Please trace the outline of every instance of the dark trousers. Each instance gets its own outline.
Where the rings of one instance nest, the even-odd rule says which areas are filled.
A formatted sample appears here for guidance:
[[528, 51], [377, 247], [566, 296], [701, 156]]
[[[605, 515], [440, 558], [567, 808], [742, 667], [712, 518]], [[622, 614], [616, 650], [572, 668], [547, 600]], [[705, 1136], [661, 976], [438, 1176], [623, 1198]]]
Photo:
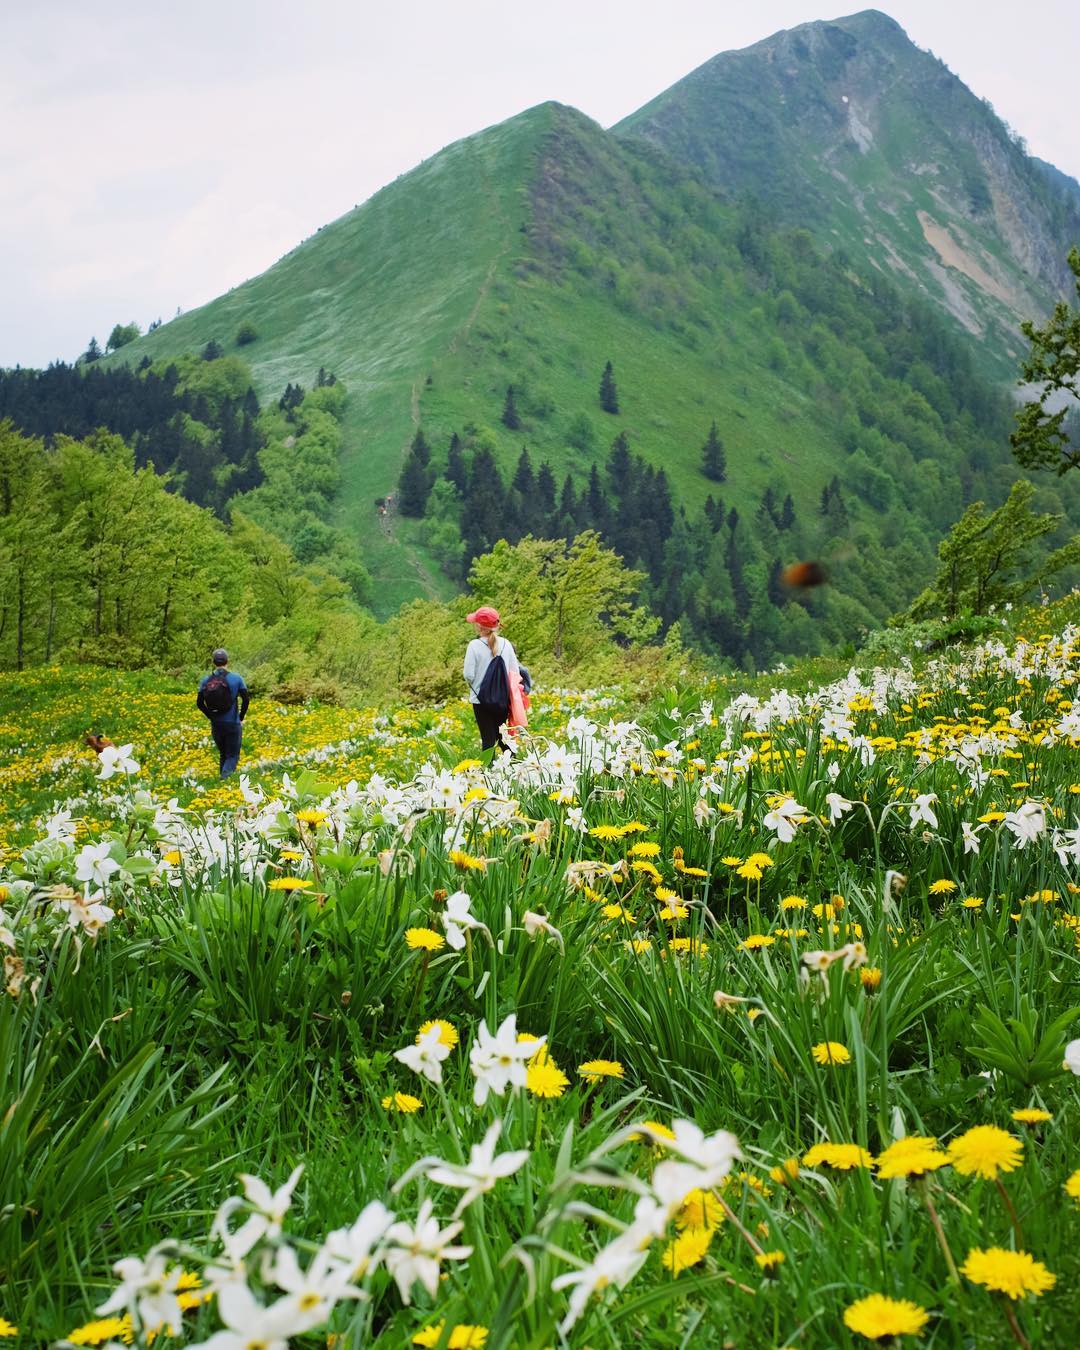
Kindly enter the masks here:
[[242, 723], [229, 721], [227, 722], [212, 722], [211, 728], [212, 736], [219, 753], [220, 761], [220, 777], [225, 778], [232, 774], [237, 768], [241, 750], [242, 736]]
[[482, 750], [486, 751], [497, 746], [503, 751], [509, 751], [511, 747], [499, 736], [499, 729], [508, 719], [509, 709], [502, 710], [479, 704], [472, 704], [474, 715], [480, 733]]

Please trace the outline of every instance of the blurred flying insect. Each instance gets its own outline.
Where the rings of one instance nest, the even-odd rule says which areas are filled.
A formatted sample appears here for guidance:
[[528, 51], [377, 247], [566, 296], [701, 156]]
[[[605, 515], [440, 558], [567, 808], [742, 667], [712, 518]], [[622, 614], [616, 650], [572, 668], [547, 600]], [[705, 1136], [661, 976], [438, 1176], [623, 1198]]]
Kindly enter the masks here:
[[779, 577], [785, 586], [792, 589], [805, 590], [823, 585], [829, 580], [828, 572], [823, 563], [816, 561], [802, 561], [790, 565], [783, 569]]

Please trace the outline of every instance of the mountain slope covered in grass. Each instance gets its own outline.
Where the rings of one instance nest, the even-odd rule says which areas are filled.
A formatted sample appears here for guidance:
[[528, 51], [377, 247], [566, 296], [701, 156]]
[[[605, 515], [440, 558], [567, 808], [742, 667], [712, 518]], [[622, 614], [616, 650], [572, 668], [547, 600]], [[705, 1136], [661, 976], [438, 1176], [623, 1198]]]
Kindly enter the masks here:
[[1080, 236], [1080, 198], [1074, 181], [1026, 153], [1021, 140], [937, 58], [914, 45], [892, 18], [872, 9], [832, 22], [812, 22], [779, 33], [744, 50], [720, 53], [622, 122], [615, 132], [642, 139], [704, 169], [710, 180], [730, 193], [752, 193], [781, 218], [810, 227], [827, 245], [923, 294], [978, 340], [977, 349], [987, 372], [1002, 379], [1013, 376], [1020, 347], [1018, 320], [1044, 314], [1070, 287], [1065, 253]]
[[[508, 479], [523, 447], [583, 493], [594, 465], [604, 470], [613, 438], [625, 433], [632, 453], [663, 472], [691, 530], [709, 496], [742, 522], [727, 550], [765, 568], [805, 550], [835, 558], [831, 638], [879, 622], [911, 599], [929, 577], [936, 541], [966, 502], [980, 495], [999, 501], [1016, 474], [1007, 447], [1007, 399], [990, 385], [963, 333], [903, 271], [892, 275], [720, 186], [712, 163], [680, 157], [640, 134], [612, 134], [573, 110], [550, 102], [447, 148], [305, 242], [264, 274], [136, 341], [112, 359], [135, 363], [199, 349], [211, 340], [232, 351], [242, 322], [253, 325], [257, 338], [242, 348], [262, 397], [276, 397], [289, 381], [310, 385], [323, 366], [348, 386], [337, 518], [359, 540], [376, 583], [373, 606], [384, 615], [408, 598], [449, 594], [461, 573], [462, 508], [448, 491], [434, 494], [440, 518], [412, 520], [376, 504], [395, 490], [407, 449], [419, 426], [432, 448], [431, 476], [443, 474], [451, 436], [460, 436], [467, 460], [488, 449]], [[703, 607], [729, 586], [715, 557], [722, 543], [688, 537], [652, 570], [650, 597], [668, 618], [708, 629]], [[726, 479], [713, 483], [702, 473], [702, 446], [714, 421], [727, 457]], [[792, 499], [797, 525], [781, 539], [762, 513], [764, 497]], [[601, 409], [597, 388], [607, 360], [613, 361], [620, 411]], [[1042, 489], [1045, 508], [1070, 507], [1069, 489], [1059, 484]], [[519, 426], [502, 421], [507, 386], [514, 386]], [[837, 488], [845, 509], [830, 514], [822, 495]]]

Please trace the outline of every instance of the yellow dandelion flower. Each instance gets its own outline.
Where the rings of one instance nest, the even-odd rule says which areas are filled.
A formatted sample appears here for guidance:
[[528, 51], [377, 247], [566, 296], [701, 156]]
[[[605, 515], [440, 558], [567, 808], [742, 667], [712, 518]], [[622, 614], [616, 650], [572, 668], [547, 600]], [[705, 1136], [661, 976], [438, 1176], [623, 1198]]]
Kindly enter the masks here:
[[876, 1293], [857, 1300], [846, 1309], [843, 1316], [845, 1326], [854, 1333], [870, 1340], [882, 1340], [904, 1335], [920, 1336], [929, 1318], [928, 1313], [919, 1305], [909, 1300], [896, 1300], [884, 1295]]
[[781, 1163], [770, 1168], [769, 1175], [771, 1180], [778, 1185], [789, 1185], [798, 1178], [800, 1170], [800, 1163], [797, 1157], [792, 1156], [784, 1159]]
[[984, 901], [982, 897], [974, 896], [965, 897], [961, 903], [963, 908], [972, 909], [978, 909], [983, 907]]
[[617, 839], [621, 837], [623, 832], [621, 827], [609, 824], [593, 826], [588, 832], [590, 836], [602, 841], [608, 841]]
[[740, 950], [750, 951], [767, 948], [775, 944], [776, 940], [775, 936], [764, 934], [751, 934], [739, 944]]
[[969, 1280], [992, 1291], [1001, 1293], [1015, 1301], [1026, 1297], [1029, 1293], [1037, 1297], [1052, 1288], [1056, 1282], [1056, 1276], [1027, 1252], [992, 1247], [987, 1249], [973, 1248], [960, 1270]]
[[461, 850], [451, 850], [448, 856], [451, 863], [460, 870], [485, 872], [487, 868], [487, 862], [485, 858], [475, 857]]
[[774, 1272], [786, 1259], [785, 1254], [782, 1250], [773, 1250], [755, 1254], [754, 1259], [756, 1264], [767, 1274]]
[[69, 1333], [66, 1338], [71, 1344], [78, 1346], [97, 1346], [114, 1339], [119, 1339], [125, 1344], [131, 1344], [134, 1338], [133, 1328], [130, 1314], [123, 1317], [112, 1316], [91, 1321]]
[[859, 971], [860, 984], [870, 993], [878, 989], [881, 983], [882, 975], [881, 969], [877, 967], [863, 966]]
[[949, 879], [940, 879], [933, 882], [929, 887], [929, 893], [933, 895], [950, 893], [958, 889], [957, 883]]
[[743, 864], [743, 858], [732, 855], [726, 855], [720, 860], [723, 865], [733, 868], [737, 868]]
[[658, 917], [663, 920], [672, 922], [687, 918], [689, 914], [689, 909], [686, 905], [680, 904], [674, 905], [667, 905], [659, 911]]
[[423, 1104], [421, 1100], [406, 1093], [398, 1092], [380, 1099], [382, 1108], [392, 1113], [413, 1114], [419, 1111]]
[[806, 909], [808, 903], [805, 898], [797, 895], [790, 895], [783, 898], [780, 902], [781, 909], [786, 911]]
[[162, 861], [171, 866], [178, 865], [181, 861], [181, 854], [179, 850], [174, 849], [162, 853]]
[[940, 1149], [935, 1138], [922, 1136], [906, 1136], [896, 1141], [884, 1150], [876, 1160], [879, 1177], [885, 1179], [924, 1175], [948, 1164], [947, 1155]]
[[983, 1125], [971, 1128], [950, 1142], [948, 1149], [948, 1159], [958, 1173], [965, 1175], [975, 1175], [988, 1180], [995, 1180], [1001, 1172], [1011, 1172], [1021, 1164], [1023, 1146], [1020, 1140], [1008, 1132], [993, 1125]]
[[699, 1264], [705, 1257], [712, 1239], [712, 1231], [706, 1227], [686, 1230], [670, 1241], [665, 1248], [661, 1259], [664, 1266], [673, 1276], [677, 1276], [684, 1270]]
[[544, 1099], [561, 1097], [570, 1084], [569, 1080], [559, 1067], [545, 1055], [541, 1055], [528, 1065], [526, 1072], [526, 1089], [535, 1096]]
[[329, 813], [325, 811], [314, 809], [304, 809], [296, 813], [296, 818], [298, 822], [314, 827], [316, 827], [325, 821], [329, 817]]
[[803, 1155], [802, 1164], [809, 1168], [824, 1166], [841, 1171], [872, 1167], [873, 1159], [869, 1152], [856, 1144], [824, 1142], [813, 1146]]
[[678, 899], [678, 892], [662, 885], [655, 887], [654, 892], [655, 898], [661, 902]]
[[642, 1131], [631, 1136], [635, 1141], [655, 1144], [658, 1147], [663, 1148], [666, 1142], [674, 1141], [676, 1137], [674, 1131], [669, 1127], [659, 1122], [650, 1120], [643, 1123]]
[[13, 1324], [3, 1317], [0, 1317], [0, 1338], [5, 1338], [16, 1337], [18, 1334], [18, 1327]]
[[1050, 1121], [1053, 1114], [1041, 1108], [1023, 1108], [1012, 1111], [1011, 1116], [1014, 1121], [1027, 1125], [1037, 1125]]
[[659, 843], [648, 841], [639, 841], [631, 846], [629, 850], [630, 855], [637, 858], [650, 858], [658, 856], [661, 851], [661, 847]]
[[1080, 1169], [1076, 1169], [1069, 1177], [1064, 1184], [1064, 1188], [1067, 1194], [1075, 1200], [1080, 1201]]
[[812, 1055], [816, 1063], [823, 1065], [829, 1064], [844, 1065], [848, 1064], [851, 1059], [850, 1051], [842, 1043], [827, 1041], [816, 1044], [812, 1048]]
[[422, 1037], [434, 1027], [439, 1027], [439, 1039], [442, 1044], [452, 1049], [458, 1045], [460, 1038], [456, 1027], [450, 1022], [444, 1019], [432, 1019], [424, 1022], [419, 1028], [416, 1039], [418, 1044]]
[[719, 1227], [726, 1217], [720, 1200], [709, 1191], [694, 1189], [687, 1194], [675, 1218], [676, 1225], [680, 1230], [705, 1228], [712, 1229]]
[[292, 849], [282, 849], [279, 854], [279, 858], [283, 861], [294, 862], [299, 861], [305, 857], [304, 853], [298, 850]]
[[[459, 1324], [452, 1329], [446, 1342], [447, 1350], [482, 1350], [487, 1340], [488, 1329], [482, 1325]], [[441, 1322], [424, 1328], [413, 1336], [412, 1344], [424, 1347], [433, 1347], [439, 1344], [443, 1336], [445, 1323]]]
[[624, 1078], [625, 1072], [622, 1064], [616, 1061], [598, 1060], [587, 1061], [579, 1066], [577, 1072], [586, 1082], [595, 1083], [605, 1078]]
[[414, 950], [439, 951], [445, 944], [445, 939], [442, 935], [427, 927], [415, 927], [405, 930], [405, 941], [409, 948]]
[[464, 759], [456, 764], [450, 772], [456, 774], [463, 773], [483, 767], [481, 761], [473, 759]]
[[268, 890], [283, 891], [295, 891], [309, 888], [314, 884], [312, 879], [289, 876], [282, 876], [270, 880], [267, 884]]

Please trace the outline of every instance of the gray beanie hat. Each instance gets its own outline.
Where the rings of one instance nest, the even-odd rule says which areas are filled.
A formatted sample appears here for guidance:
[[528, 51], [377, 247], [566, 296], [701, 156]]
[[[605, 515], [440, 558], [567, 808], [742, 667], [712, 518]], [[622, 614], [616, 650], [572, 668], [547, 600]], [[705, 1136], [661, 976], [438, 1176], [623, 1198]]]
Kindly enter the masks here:
[[215, 665], [219, 666], [228, 664], [228, 654], [225, 648], [216, 648], [212, 654], [212, 660]]

